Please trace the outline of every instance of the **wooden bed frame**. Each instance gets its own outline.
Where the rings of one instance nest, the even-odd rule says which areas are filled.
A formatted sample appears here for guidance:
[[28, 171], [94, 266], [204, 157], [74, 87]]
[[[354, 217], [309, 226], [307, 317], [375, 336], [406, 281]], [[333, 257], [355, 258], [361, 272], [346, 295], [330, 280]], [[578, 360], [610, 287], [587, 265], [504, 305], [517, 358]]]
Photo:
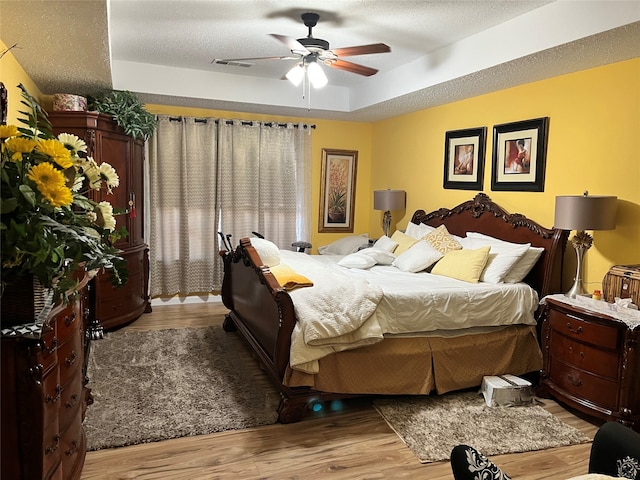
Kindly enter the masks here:
[[[310, 402], [350, 397], [355, 395], [319, 391], [308, 387], [289, 387], [283, 384], [283, 379], [288, 366], [292, 332], [296, 322], [296, 318], [291, 297], [279, 284], [262, 261], [248, 238], [242, 238], [235, 251], [220, 251], [224, 264], [224, 277], [222, 291], [223, 304], [231, 311], [225, 319], [223, 327], [228, 332], [237, 331], [243, 336], [276, 384], [281, 392], [281, 400], [278, 412], [280, 423], [290, 423], [300, 420]], [[540, 297], [561, 291], [562, 268], [563, 256], [569, 232], [555, 229], [548, 229], [520, 214], [510, 214], [491, 201], [487, 195], [479, 192], [474, 199], [461, 204], [452, 209], [444, 208], [428, 213], [420, 209], [413, 214], [412, 222], [436, 226], [445, 224], [450, 233], [464, 237], [467, 231], [474, 231], [515, 243], [529, 243], [533, 246], [546, 248], [538, 261], [524, 281], [537, 291]]]

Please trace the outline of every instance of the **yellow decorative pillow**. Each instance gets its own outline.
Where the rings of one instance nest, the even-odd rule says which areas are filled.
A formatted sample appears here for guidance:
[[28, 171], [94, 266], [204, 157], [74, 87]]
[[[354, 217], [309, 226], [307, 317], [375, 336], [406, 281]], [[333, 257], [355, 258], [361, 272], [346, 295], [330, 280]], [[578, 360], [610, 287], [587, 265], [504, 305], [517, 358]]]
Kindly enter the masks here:
[[397, 229], [392, 235], [391, 240], [395, 241], [398, 245], [393, 252], [396, 256], [401, 254], [405, 251], [409, 249], [415, 242], [416, 244], [417, 239], [405, 234]]
[[448, 231], [445, 225], [441, 225], [435, 230], [424, 237], [422, 237], [437, 250], [444, 254], [453, 250], [462, 250], [462, 245], [458, 241], [454, 239]]
[[299, 287], [308, 287], [313, 286], [313, 282], [306, 277], [296, 272], [286, 264], [281, 263], [270, 268], [270, 270], [278, 282], [285, 290], [289, 291]]
[[489, 252], [491, 247], [488, 246], [477, 249], [451, 250], [444, 255], [444, 257], [437, 262], [431, 271], [431, 273], [461, 280], [472, 283], [478, 283], [480, 277], [489, 257]]

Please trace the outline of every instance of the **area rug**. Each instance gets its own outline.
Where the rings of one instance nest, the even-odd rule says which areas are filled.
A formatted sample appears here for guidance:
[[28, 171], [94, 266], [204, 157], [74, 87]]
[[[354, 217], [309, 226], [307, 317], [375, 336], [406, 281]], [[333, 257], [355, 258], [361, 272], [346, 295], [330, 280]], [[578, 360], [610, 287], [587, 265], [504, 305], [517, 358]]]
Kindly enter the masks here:
[[92, 342], [88, 368], [89, 384], [95, 402], [88, 407], [84, 425], [90, 450], [123, 446], [236, 429], [241, 429], [276, 423], [278, 399], [276, 390], [271, 391], [258, 379], [266, 377], [249, 355], [248, 361], [242, 357], [248, 350], [238, 335], [225, 333], [220, 326], [198, 328], [172, 329], [140, 332], [118, 331], [106, 334], [105, 338]]
[[427, 463], [448, 460], [453, 447], [458, 444], [468, 444], [488, 456], [492, 455], [530, 451], [589, 442], [592, 440], [578, 430], [566, 424], [538, 405], [514, 407], [488, 407], [482, 395], [475, 392], [466, 392], [440, 395], [375, 399], [372, 403], [389, 425], [422, 463]]

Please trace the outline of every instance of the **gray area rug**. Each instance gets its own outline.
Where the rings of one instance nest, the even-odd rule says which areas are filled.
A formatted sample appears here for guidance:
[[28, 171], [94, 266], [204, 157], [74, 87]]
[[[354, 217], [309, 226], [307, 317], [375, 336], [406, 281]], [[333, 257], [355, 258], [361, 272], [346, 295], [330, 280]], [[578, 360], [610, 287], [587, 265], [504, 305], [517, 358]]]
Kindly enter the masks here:
[[88, 369], [89, 383], [95, 402], [88, 408], [84, 425], [90, 450], [145, 443], [180, 437], [247, 428], [277, 423], [278, 393], [262, 386], [256, 379], [264, 375], [250, 356], [246, 360], [247, 349], [238, 335], [225, 333], [219, 325], [201, 328], [170, 329], [140, 332], [117, 331], [106, 334], [104, 339], [92, 342]]
[[592, 441], [580, 431], [566, 424], [538, 405], [514, 407], [488, 407], [482, 395], [475, 392], [462, 392], [435, 396], [407, 397], [376, 399], [373, 404], [389, 425], [405, 443], [422, 463], [427, 463], [448, 460], [453, 447], [458, 444], [466, 444], [472, 446], [487, 456], [493, 455], [538, 450]]

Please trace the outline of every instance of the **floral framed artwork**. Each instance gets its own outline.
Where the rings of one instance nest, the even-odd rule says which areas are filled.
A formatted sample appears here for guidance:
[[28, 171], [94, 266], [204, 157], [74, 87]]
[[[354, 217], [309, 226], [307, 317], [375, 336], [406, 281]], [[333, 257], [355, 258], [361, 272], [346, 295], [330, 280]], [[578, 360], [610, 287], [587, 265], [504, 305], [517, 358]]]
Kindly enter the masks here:
[[511, 123], [495, 125], [493, 129], [493, 148], [491, 189], [495, 191], [527, 191], [540, 192], [544, 191], [546, 157], [549, 117], [543, 117], [534, 119]]
[[443, 185], [445, 189], [483, 190], [486, 136], [486, 126], [476, 128], [452, 131], [446, 131], [445, 138], [444, 175]]
[[353, 233], [355, 193], [358, 151], [348, 150], [322, 149], [322, 155], [320, 201], [319, 232], [338, 232]]

